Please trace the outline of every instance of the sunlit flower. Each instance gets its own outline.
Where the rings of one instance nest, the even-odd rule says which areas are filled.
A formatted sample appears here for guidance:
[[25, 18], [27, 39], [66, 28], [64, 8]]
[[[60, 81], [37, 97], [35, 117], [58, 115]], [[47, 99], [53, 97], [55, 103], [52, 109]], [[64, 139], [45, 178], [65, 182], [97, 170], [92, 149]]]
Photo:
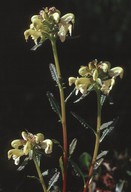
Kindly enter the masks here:
[[21, 155], [22, 156], [26, 156], [29, 155], [35, 150], [40, 150], [40, 149], [44, 150], [46, 154], [50, 154], [52, 152], [53, 142], [49, 139], [44, 140], [44, 135], [42, 133], [38, 133], [34, 135], [31, 133], [23, 131], [21, 134], [22, 135], [22, 139], [16, 139], [11, 142], [11, 146], [14, 148], [8, 151], [8, 159], [11, 159], [11, 156], [13, 159], [15, 164], [18, 165], [20, 160]]
[[75, 20], [75, 18], [73, 14], [72, 13], [68, 13], [61, 17], [61, 12], [57, 9], [54, 7], [52, 7], [50, 8], [47, 7], [40, 11], [39, 15], [35, 15], [31, 17], [31, 21], [30, 28], [28, 29], [24, 32], [25, 40], [27, 41], [30, 35], [36, 45], [40, 42], [41, 43], [43, 43], [46, 39], [50, 39], [59, 37], [62, 43], [63, 42], [64, 42], [68, 33], [71, 37], [72, 33], [72, 25], [74, 24]]
[[69, 80], [69, 85], [72, 85], [74, 82], [76, 90], [76, 95], [77, 95], [79, 91], [83, 94], [84, 94], [88, 91], [87, 90], [89, 87], [93, 82], [94, 81], [90, 78], [83, 77], [79, 78], [80, 77], [74, 78], [75, 77], [71, 77], [67, 80]]
[[72, 77], [71, 77], [67, 80], [69, 80], [69, 85], [75, 84], [76, 93], [80, 92], [79, 91], [83, 94], [85, 94], [88, 90], [88, 88], [92, 85], [94, 85], [94, 87], [102, 91], [103, 94], [108, 95], [112, 89], [115, 84], [115, 80], [117, 76], [120, 76], [121, 79], [123, 76], [124, 71], [123, 68], [119, 67], [117, 67], [111, 68], [111, 64], [107, 61], [103, 62], [102, 61], [98, 62], [96, 59], [90, 62], [89, 62], [87, 66], [81, 66], [78, 72], [81, 77], [76, 77], [78, 78]]

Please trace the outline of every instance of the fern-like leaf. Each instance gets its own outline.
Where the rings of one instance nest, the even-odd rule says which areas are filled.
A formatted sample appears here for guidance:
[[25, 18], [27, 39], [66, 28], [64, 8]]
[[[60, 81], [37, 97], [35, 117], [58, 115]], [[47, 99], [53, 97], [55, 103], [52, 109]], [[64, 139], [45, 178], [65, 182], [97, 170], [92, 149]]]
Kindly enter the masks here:
[[58, 77], [55, 66], [55, 65], [51, 63], [50, 62], [49, 67], [51, 74], [52, 78], [57, 84], [58, 86]]
[[88, 124], [87, 124], [85, 120], [75, 113], [73, 112], [70, 113], [80, 122], [80, 124], [86, 129], [91, 129], [95, 135], [96, 135], [96, 134], [92, 127]]
[[48, 91], [47, 94], [48, 99], [50, 103], [52, 110], [56, 113], [57, 113], [61, 121], [61, 119], [60, 108], [53, 94]]
[[56, 182], [58, 181], [60, 174], [60, 172], [56, 172], [52, 177], [49, 182], [49, 185], [47, 191], [50, 191], [51, 187], [53, 187]]

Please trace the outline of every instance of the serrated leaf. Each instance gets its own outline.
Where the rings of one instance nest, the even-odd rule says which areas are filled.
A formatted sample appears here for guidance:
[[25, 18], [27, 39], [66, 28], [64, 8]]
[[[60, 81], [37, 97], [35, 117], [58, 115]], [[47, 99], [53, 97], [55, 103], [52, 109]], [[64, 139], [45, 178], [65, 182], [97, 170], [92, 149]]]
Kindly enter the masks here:
[[64, 168], [62, 156], [59, 158], [59, 164], [61, 171], [62, 175], [62, 179], [64, 175]]
[[78, 175], [81, 176], [82, 179], [84, 184], [85, 184], [85, 177], [82, 171], [78, 165], [72, 160], [70, 160], [70, 162], [76, 174], [77, 177]]
[[79, 161], [82, 168], [89, 170], [91, 162], [91, 158], [92, 159], [90, 155], [91, 154], [89, 154], [86, 152], [85, 152], [81, 154], [79, 158]]
[[18, 168], [17, 171], [22, 171], [28, 163], [29, 159], [27, 156], [22, 163]]
[[71, 112], [71, 113], [80, 123], [83, 127], [87, 129], [91, 129], [95, 135], [96, 135], [96, 134], [92, 127], [88, 124], [87, 124], [85, 120], [75, 113], [73, 112]]
[[77, 144], [77, 139], [75, 137], [70, 144], [69, 147], [69, 155], [71, 156], [73, 154]]
[[49, 63], [49, 67], [51, 74], [52, 78], [58, 85], [58, 76], [56, 70], [55, 65], [51, 63], [50, 65]]
[[61, 121], [61, 119], [60, 108], [53, 94], [48, 91], [47, 94], [48, 99], [50, 103], [52, 110], [56, 113], [57, 113]]
[[[105, 124], [105, 125], [103, 125], [103, 129], [105, 130], [102, 133], [101, 137], [100, 137], [100, 142], [102, 142], [105, 137], [110, 133], [111, 133], [111, 131], [115, 128], [115, 126], [118, 120], [118, 117], [111, 122], [111, 121], [107, 123], [107, 125]], [[104, 128], [107, 127], [107, 128]], [[109, 125], [107, 126], [107, 125]], [[106, 125], [106, 126], [105, 125]], [[100, 129], [101, 129], [101, 128]]]
[[53, 185], [54, 187], [54, 184], [58, 181], [60, 174], [60, 172], [56, 172], [52, 177], [49, 182], [49, 185], [47, 191], [49, 191], [50, 190]]
[[97, 160], [106, 155], [107, 155], [108, 151], [103, 151], [97, 156], [96, 160]]
[[100, 99], [100, 103], [102, 107], [105, 101], [107, 96], [105, 95], [101, 95]]
[[100, 138], [100, 144], [106, 136], [111, 133], [111, 131], [115, 128], [113, 127], [108, 127], [110, 128], [106, 128], [102, 133], [102, 136]]

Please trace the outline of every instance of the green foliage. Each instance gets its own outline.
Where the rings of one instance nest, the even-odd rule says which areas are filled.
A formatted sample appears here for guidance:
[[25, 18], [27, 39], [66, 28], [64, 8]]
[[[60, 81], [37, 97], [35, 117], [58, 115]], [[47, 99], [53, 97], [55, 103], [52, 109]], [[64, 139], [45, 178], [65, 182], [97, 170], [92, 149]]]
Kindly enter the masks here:
[[81, 154], [79, 158], [79, 160], [81, 167], [85, 170], [89, 170], [91, 162], [92, 157], [91, 157], [89, 153], [85, 152]]

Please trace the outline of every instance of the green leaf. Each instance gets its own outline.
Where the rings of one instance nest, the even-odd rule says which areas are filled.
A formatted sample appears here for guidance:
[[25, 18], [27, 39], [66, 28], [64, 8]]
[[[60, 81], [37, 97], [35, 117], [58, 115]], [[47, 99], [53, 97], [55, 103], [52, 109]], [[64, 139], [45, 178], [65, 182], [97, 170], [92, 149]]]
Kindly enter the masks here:
[[64, 168], [62, 156], [59, 158], [59, 164], [61, 171], [62, 175], [62, 179], [64, 175]]
[[84, 184], [85, 184], [85, 176], [79, 166], [72, 160], [70, 160], [70, 162], [73, 168], [76, 173], [76, 175], [77, 175], [81, 176]]
[[57, 113], [61, 121], [61, 119], [60, 108], [53, 94], [48, 91], [47, 94], [48, 99], [50, 103], [52, 110], [56, 113]]
[[92, 127], [88, 124], [87, 124], [85, 120], [75, 113], [73, 112], [71, 112], [71, 113], [80, 123], [83, 127], [87, 129], [91, 129], [95, 135], [96, 135], [96, 134]]
[[90, 155], [91, 154], [89, 154], [86, 152], [85, 152], [81, 154], [79, 158], [79, 161], [82, 168], [89, 170], [91, 162], [91, 158], [92, 159]]

